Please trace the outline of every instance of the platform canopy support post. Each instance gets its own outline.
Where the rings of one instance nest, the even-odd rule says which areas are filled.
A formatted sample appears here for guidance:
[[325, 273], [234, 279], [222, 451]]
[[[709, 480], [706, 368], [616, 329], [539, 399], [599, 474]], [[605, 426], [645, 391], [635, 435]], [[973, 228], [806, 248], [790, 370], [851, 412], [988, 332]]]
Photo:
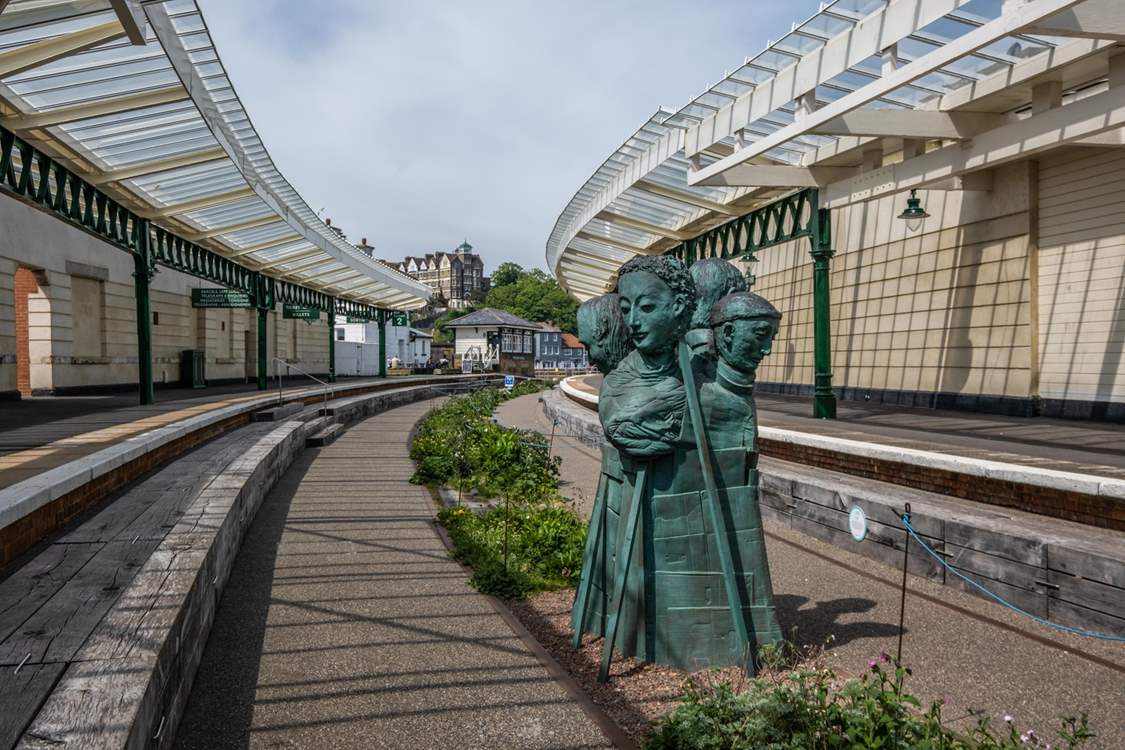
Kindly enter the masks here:
[[264, 392], [268, 387], [268, 376], [267, 372], [268, 364], [267, 327], [268, 311], [272, 304], [271, 294], [269, 294], [267, 277], [258, 274], [254, 287], [256, 291], [255, 305], [257, 310], [257, 389]]
[[335, 325], [336, 319], [335, 306], [336, 302], [335, 298], [329, 298], [327, 315], [328, 331], [328, 380], [331, 384], [336, 382], [335, 349]]
[[379, 309], [377, 313], [377, 317], [379, 333], [379, 367], [378, 371], [380, 379], [387, 377], [386, 358], [386, 325], [388, 313], [384, 310]]
[[830, 261], [834, 254], [831, 244], [830, 210], [826, 208], [817, 208], [814, 201], [812, 209], [814, 213], [814, 226], [810, 235], [811, 248], [810, 253], [813, 259], [814, 349], [815, 373], [813, 414], [815, 418], [836, 419], [836, 399], [832, 387], [830, 304]]
[[155, 261], [151, 256], [149, 242], [149, 226], [146, 219], [135, 218], [134, 223], [134, 272], [137, 330], [139, 401], [141, 405], [153, 404], [154, 399], [152, 353], [152, 318], [149, 288], [151, 279], [155, 272]]

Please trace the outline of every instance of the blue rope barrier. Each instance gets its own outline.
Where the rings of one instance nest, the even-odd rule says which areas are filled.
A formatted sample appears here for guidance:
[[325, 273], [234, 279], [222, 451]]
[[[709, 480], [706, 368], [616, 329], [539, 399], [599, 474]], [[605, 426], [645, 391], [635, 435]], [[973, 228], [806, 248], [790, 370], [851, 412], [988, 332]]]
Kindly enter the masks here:
[[947, 570], [971, 586], [999, 604], [1040, 624], [1061, 631], [1085, 637], [1108, 641], [1125, 643], [1125, 636], [1117, 636], [1097, 633], [1052, 622], [1028, 612], [1012, 604], [962, 573], [951, 566], [935, 551], [920, 538], [910, 524], [909, 519], [909, 514], [902, 514], [901, 519], [906, 531], [924, 550]]

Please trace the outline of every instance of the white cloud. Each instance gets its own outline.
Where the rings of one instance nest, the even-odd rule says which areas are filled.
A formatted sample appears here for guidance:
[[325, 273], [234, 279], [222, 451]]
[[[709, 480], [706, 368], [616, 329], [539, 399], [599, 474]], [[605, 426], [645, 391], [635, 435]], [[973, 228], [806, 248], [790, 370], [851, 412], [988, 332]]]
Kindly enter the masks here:
[[321, 208], [356, 241], [364, 235], [386, 259], [454, 246], [467, 236], [491, 268], [508, 259], [526, 266], [544, 266], [544, 243], [564, 204], [601, 161], [660, 105], [676, 108], [815, 10], [815, 0], [719, 2], [371, 2], [340, 0], [299, 3], [281, 0], [199, 0], [219, 53], [242, 100], [279, 168], [315, 209]]

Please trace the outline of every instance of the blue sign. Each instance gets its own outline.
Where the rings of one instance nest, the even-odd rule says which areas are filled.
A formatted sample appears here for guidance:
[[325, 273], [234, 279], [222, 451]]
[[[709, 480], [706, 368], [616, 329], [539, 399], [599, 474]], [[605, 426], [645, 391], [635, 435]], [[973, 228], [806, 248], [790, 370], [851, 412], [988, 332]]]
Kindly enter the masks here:
[[515, 384], [515, 375], [505, 375], [504, 380], [504, 386], [508, 391], [512, 390]]

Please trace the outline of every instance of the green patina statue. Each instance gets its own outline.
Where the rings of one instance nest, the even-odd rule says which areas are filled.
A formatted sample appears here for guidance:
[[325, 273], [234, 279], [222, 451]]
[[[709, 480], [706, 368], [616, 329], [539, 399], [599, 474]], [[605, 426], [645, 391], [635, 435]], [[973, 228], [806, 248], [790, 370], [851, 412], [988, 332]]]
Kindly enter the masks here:
[[[726, 268], [711, 268], [694, 275], [673, 257], [639, 256], [621, 267], [617, 291], [620, 319], [602, 303], [589, 304], [591, 317], [606, 316], [602, 324], [590, 324], [589, 331], [626, 330], [634, 348], [603, 379], [598, 412], [608, 438], [573, 619], [576, 646], [583, 631], [605, 636], [601, 679], [606, 679], [614, 647], [624, 655], [690, 669], [737, 664], [753, 671], [759, 647], [782, 638], [775, 614], [758, 502], [757, 427], [752, 391], [754, 373], [777, 332], [781, 314], [761, 297], [744, 291], [712, 296], [732, 283]], [[708, 321], [707, 356], [694, 356], [686, 337], [694, 322]], [[708, 295], [700, 294], [692, 275], [708, 284]], [[698, 315], [697, 303], [708, 305], [706, 317]]]
[[582, 303], [577, 310], [578, 339], [586, 346], [589, 360], [602, 374], [610, 373], [633, 348], [621, 314], [618, 294], [607, 294], [592, 298]]
[[745, 277], [739, 269], [728, 261], [717, 258], [705, 258], [696, 262], [689, 268], [697, 293], [697, 305], [692, 317], [691, 328], [684, 337], [694, 355], [714, 358], [715, 354], [710, 319], [712, 308], [720, 299], [728, 294], [746, 291], [747, 285]]

